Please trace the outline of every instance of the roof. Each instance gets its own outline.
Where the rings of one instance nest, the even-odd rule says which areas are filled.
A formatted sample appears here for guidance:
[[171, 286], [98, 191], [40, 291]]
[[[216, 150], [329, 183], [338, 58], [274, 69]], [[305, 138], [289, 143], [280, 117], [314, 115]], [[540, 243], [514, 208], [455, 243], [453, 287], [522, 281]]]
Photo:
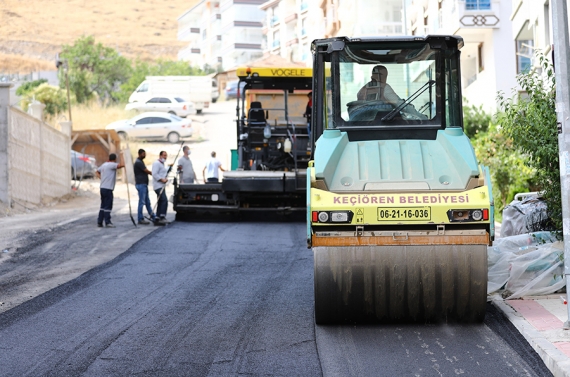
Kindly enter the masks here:
[[296, 63], [289, 60], [278, 55], [277, 55], [267, 53], [259, 59], [252, 61], [247, 64], [242, 64], [247, 66], [264, 67], [307, 67], [305, 63], [296, 62]]

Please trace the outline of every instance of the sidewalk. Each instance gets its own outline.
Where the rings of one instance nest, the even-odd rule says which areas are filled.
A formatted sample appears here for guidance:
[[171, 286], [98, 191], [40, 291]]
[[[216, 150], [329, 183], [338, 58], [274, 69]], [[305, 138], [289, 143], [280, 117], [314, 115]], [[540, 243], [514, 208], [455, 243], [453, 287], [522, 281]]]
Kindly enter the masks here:
[[568, 319], [567, 305], [564, 304], [566, 293], [542, 296], [531, 296], [521, 299], [505, 300], [498, 294], [491, 294], [492, 303], [502, 311], [536, 351], [555, 377], [561, 376], [570, 377], [570, 330], [564, 330], [563, 325]]

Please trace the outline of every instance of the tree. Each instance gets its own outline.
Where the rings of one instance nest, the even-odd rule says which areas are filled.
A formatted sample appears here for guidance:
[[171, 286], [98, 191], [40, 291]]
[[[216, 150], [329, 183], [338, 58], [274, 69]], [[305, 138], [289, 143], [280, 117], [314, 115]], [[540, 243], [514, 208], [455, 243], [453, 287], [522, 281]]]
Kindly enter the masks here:
[[480, 132], [471, 140], [479, 161], [482, 164], [489, 167], [492, 184], [493, 194], [495, 206], [495, 212], [500, 216], [505, 206], [511, 202], [516, 194], [520, 192], [528, 192], [534, 190], [534, 182], [535, 170], [528, 165], [528, 157], [517, 150], [513, 140], [504, 135], [500, 126], [491, 122], [485, 132]]
[[[119, 85], [127, 80], [131, 73], [131, 69], [129, 60], [121, 56], [117, 51], [112, 48], [103, 46], [101, 43], [95, 43], [93, 36], [87, 36], [77, 39], [72, 46], [65, 45], [60, 56], [62, 60], [67, 61], [70, 90], [73, 92], [78, 103], [83, 103], [87, 101], [97, 94], [101, 101], [109, 100], [114, 101], [116, 100], [115, 92]], [[64, 73], [60, 69], [60, 83], [65, 86], [65, 78]]]
[[540, 64], [540, 70], [525, 73], [517, 75], [517, 81], [520, 87], [524, 90], [524, 94], [515, 93], [514, 98], [505, 98], [503, 93], [499, 93], [498, 100], [500, 107], [504, 111], [498, 118], [505, 135], [513, 140], [513, 144], [517, 150], [528, 157], [528, 166], [534, 170], [537, 187], [542, 192], [548, 208], [549, 216], [552, 221], [554, 229], [562, 230], [562, 210], [558, 144], [557, 121], [555, 109], [556, 100], [555, 95], [555, 78], [553, 66], [543, 55], [537, 54]]

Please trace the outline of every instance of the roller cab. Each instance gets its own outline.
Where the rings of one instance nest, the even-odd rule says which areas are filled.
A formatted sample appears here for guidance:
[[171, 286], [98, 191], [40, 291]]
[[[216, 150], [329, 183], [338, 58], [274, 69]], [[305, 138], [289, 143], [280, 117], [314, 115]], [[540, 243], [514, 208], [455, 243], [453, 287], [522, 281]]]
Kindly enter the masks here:
[[428, 36], [422, 37], [367, 38], [339, 38], [316, 40], [312, 46], [314, 61], [313, 96], [314, 149], [307, 173], [307, 243], [314, 251], [315, 269], [315, 319], [318, 324], [361, 321], [425, 321], [454, 318], [463, 321], [482, 321], [485, 313], [487, 278], [487, 249], [494, 237], [493, 199], [488, 169], [479, 165], [469, 140], [463, 131], [459, 58], [462, 39], [456, 36]]

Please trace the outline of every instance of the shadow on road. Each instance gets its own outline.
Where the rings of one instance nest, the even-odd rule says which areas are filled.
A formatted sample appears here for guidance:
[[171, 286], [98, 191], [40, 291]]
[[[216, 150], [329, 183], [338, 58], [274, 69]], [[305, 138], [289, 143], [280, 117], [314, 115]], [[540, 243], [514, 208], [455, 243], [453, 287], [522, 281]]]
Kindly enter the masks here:
[[306, 222], [306, 212], [297, 212], [284, 214], [269, 211], [267, 212], [254, 212], [222, 214], [214, 214], [208, 213], [200, 214], [196, 213], [190, 214], [176, 214], [176, 221], [184, 222], [215, 223], [255, 222], [270, 222], [274, 223], [279, 222]]

